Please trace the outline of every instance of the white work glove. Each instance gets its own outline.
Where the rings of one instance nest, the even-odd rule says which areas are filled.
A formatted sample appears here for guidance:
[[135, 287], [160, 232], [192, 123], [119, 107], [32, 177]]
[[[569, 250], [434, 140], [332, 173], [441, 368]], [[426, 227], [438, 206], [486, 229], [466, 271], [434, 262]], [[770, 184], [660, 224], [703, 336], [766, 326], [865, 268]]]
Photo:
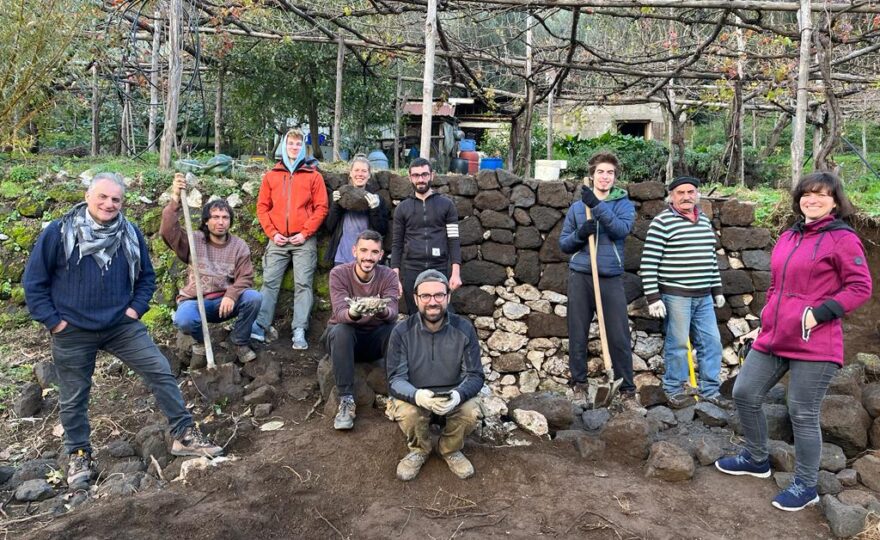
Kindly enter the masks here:
[[365, 302], [361, 298], [353, 299], [349, 298], [345, 298], [349, 305], [349, 313], [350, 317], [354, 319], [358, 319], [362, 317], [367, 311]]
[[714, 304], [715, 308], [720, 308], [724, 307], [725, 303], [725, 298], [724, 296], [719, 294], [719, 295], [714, 296]]
[[429, 410], [433, 410], [433, 405], [435, 401], [438, 401], [434, 398], [434, 394], [431, 390], [423, 389], [418, 389], [415, 394], [415, 399], [416, 405], [422, 408]]
[[449, 396], [449, 397], [439, 403], [433, 410], [433, 412], [439, 415], [444, 416], [451, 412], [460, 404], [461, 400], [460, 394], [457, 391], [453, 390]]
[[666, 309], [665, 305], [662, 300], [658, 300], [648, 306], [648, 310], [650, 315], [655, 318], [661, 319], [666, 317]]
[[367, 192], [364, 196], [370, 208], [373, 209], [378, 208], [380, 204], [380, 199], [379, 195]]
[[341, 199], [341, 195], [340, 191], [336, 190], [335, 189], [332, 193], [332, 198], [333, 202], [337, 202]]

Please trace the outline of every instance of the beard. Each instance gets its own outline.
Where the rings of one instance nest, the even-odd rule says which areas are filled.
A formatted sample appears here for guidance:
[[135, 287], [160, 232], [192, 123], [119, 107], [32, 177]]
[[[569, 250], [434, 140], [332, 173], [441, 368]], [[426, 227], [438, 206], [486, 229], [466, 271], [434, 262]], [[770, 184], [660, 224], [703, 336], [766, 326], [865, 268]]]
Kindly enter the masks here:
[[422, 194], [423, 194], [430, 190], [431, 187], [430, 182], [427, 182], [423, 184], [418, 184], [414, 185], [414, 188], [417, 193]]
[[[421, 314], [425, 320], [431, 323], [435, 323], [438, 322], [444, 318], [446, 313], [446, 309], [440, 306], [426, 306], [425, 310]], [[432, 311], [429, 315], [428, 310], [430, 308], [440, 308], [436, 311]]]

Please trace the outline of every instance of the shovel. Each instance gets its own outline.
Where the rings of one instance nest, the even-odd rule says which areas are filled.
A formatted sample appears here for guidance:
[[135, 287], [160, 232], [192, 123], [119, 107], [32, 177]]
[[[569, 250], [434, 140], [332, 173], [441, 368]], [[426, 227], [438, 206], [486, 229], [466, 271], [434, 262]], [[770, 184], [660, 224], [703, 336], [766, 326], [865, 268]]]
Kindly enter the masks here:
[[[185, 226], [190, 253], [190, 263], [194, 275], [198, 308], [203, 332], [207, 366], [207, 370], [200, 373], [191, 370], [190, 376], [198, 391], [209, 401], [214, 401], [223, 397], [234, 397], [227, 395], [231, 392], [240, 394], [241, 390], [234, 390], [241, 377], [233, 363], [221, 365], [219, 370], [215, 362], [205, 308], [204, 300], [190, 212], [187, 200], [186, 189], [182, 189], [180, 195], [184, 216]], [[194, 183], [195, 177], [190, 173], [186, 174], [187, 185]]]
[[[591, 265], [591, 271], [595, 296], [596, 310], [600, 334], [600, 340], [604, 366], [608, 383], [598, 387], [594, 399], [594, 408], [608, 407], [617, 393], [623, 381], [622, 379], [615, 379], [609, 351], [604, 320], [604, 315], [599, 282], [597, 259], [597, 244], [595, 235], [590, 235], [588, 241]], [[587, 221], [593, 218], [590, 208], [585, 205]]]

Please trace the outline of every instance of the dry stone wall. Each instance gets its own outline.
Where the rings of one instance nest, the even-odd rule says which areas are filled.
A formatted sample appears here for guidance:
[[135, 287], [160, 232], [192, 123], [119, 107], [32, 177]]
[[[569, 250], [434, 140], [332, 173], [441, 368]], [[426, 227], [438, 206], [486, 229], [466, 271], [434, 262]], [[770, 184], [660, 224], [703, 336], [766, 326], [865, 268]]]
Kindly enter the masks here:
[[[459, 211], [462, 252], [462, 287], [454, 293], [452, 302], [457, 313], [471, 317], [480, 338], [488, 387], [497, 395], [509, 401], [523, 393], [547, 390], [566, 393], [570, 374], [568, 369], [567, 288], [568, 268], [566, 255], [561, 252], [558, 241], [567, 209], [578, 194], [579, 184], [571, 181], [541, 181], [521, 178], [503, 170], [482, 170], [475, 176], [450, 175], [436, 177], [434, 189], [451, 197]], [[771, 235], [768, 229], [753, 228], [755, 204], [731, 199], [702, 200], [702, 210], [711, 217], [718, 236], [717, 252], [727, 304], [716, 312], [724, 347], [722, 377], [726, 378], [737, 369], [738, 361], [733, 346], [734, 340], [758, 326], [758, 314], [764, 304], [769, 281]], [[666, 207], [664, 185], [657, 181], [627, 185], [630, 197], [638, 210], [633, 232], [626, 241], [624, 281], [630, 319], [634, 369], [644, 406], [660, 401], [659, 378], [663, 371], [661, 321], [650, 318], [637, 273], [649, 221]], [[383, 170], [374, 176], [380, 195], [393, 207], [412, 193], [409, 179]], [[603, 374], [598, 328], [595, 322], [590, 329], [588, 370], [595, 385]], [[345, 184], [345, 177], [329, 174], [325, 177], [331, 190]]]

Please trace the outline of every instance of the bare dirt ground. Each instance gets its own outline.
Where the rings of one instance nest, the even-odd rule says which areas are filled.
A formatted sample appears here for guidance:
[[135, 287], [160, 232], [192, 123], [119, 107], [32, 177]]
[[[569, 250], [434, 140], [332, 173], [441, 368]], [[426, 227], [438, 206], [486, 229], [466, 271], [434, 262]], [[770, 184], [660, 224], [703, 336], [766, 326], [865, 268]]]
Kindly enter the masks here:
[[[189, 476], [186, 482], [170, 482], [129, 496], [97, 498], [64, 515], [39, 517], [20, 522], [14, 521], [44, 512], [45, 507], [5, 504], [8, 519], [0, 522], [0, 537], [45, 539], [152, 538], [232, 539], [239, 538], [515, 538], [678, 539], [829, 538], [831, 534], [821, 512], [815, 507], [793, 514], [773, 510], [769, 502], [778, 490], [772, 480], [727, 477], [709, 467], [699, 467], [692, 481], [672, 484], [644, 477], [644, 463], [625, 463], [608, 454], [606, 462], [584, 462], [569, 442], [539, 441], [524, 447], [494, 447], [470, 440], [464, 450], [476, 466], [477, 476], [464, 481], [457, 480], [438, 457], [431, 457], [416, 480], [405, 484], [395, 479], [396, 462], [406, 453], [402, 432], [377, 409], [359, 409], [354, 431], [334, 432], [331, 418], [322, 416], [323, 406], [313, 407], [319, 395], [315, 381], [316, 364], [323, 352], [318, 345], [303, 354], [289, 350], [289, 337], [284, 336], [261, 353], [281, 360], [283, 368], [282, 396], [271, 417], [254, 421], [239, 417], [246, 407], [232, 404], [223, 412], [197, 406], [195, 413], [223, 425], [237, 418], [240, 426], [226, 449], [239, 460]], [[95, 447], [114, 437], [131, 438], [142, 426], [159, 419], [146, 389], [134, 376], [98, 377], [91, 410]], [[54, 410], [42, 426], [4, 428], [3, 437], [54, 450], [60, 445], [49, 433], [58, 416]], [[249, 428], [269, 420], [285, 421], [283, 430], [267, 432]], [[216, 441], [228, 441], [229, 428], [215, 430]], [[309, 342], [316, 343], [316, 329]]]

